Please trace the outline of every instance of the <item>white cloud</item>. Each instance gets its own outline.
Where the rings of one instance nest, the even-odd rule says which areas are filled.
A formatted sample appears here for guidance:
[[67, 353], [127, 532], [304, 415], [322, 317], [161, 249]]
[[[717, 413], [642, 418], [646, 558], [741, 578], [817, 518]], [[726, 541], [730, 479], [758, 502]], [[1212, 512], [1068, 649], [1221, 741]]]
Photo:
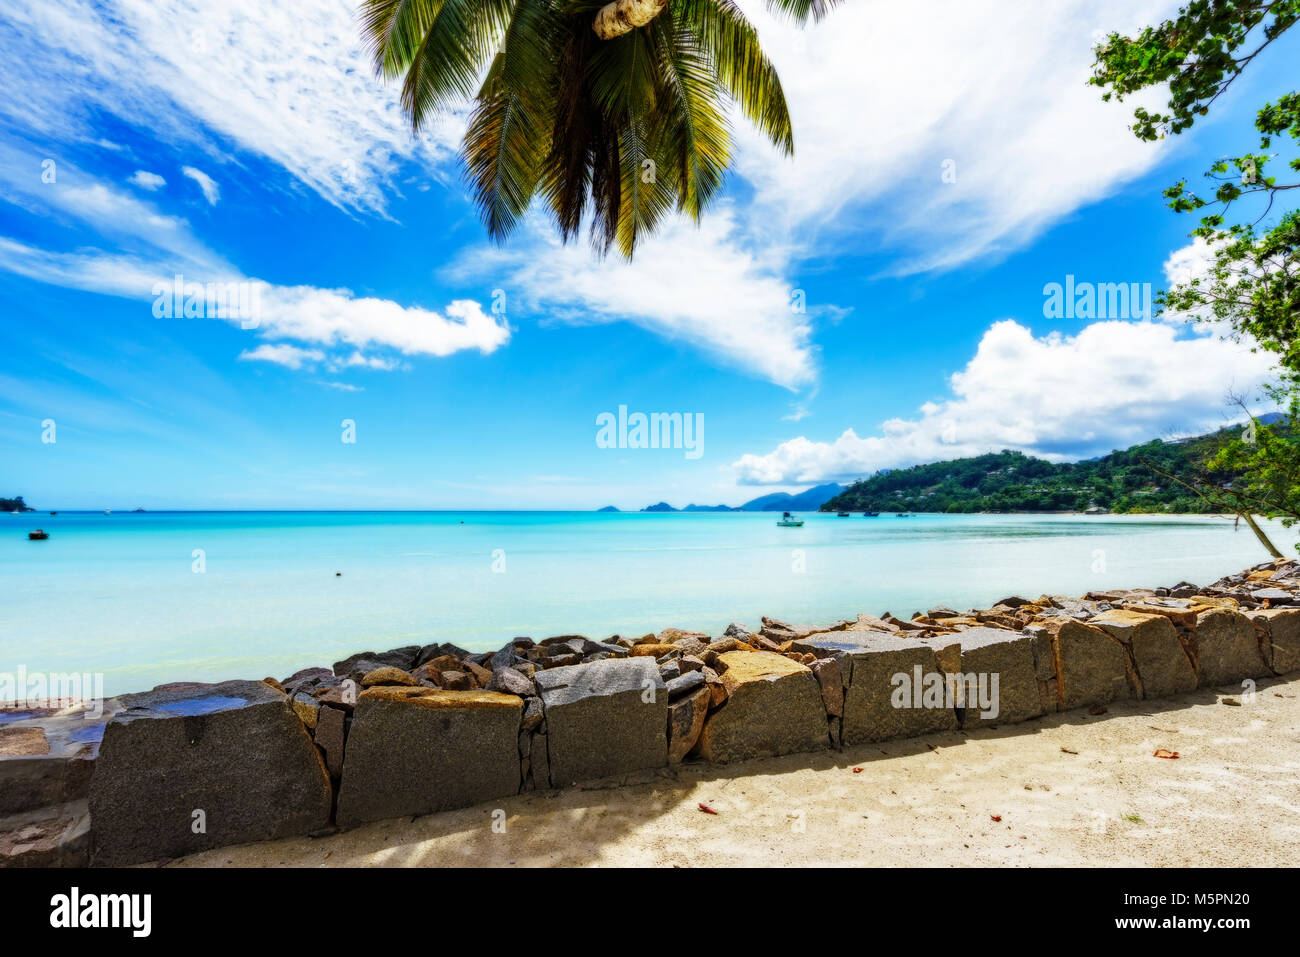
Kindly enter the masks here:
[[196, 145], [219, 157], [232, 142], [245, 152], [266, 158], [337, 206], [382, 212], [400, 163], [413, 161], [433, 170], [451, 158], [464, 124], [462, 115], [447, 115], [419, 137], [412, 136], [400, 107], [397, 85], [377, 83], [361, 41], [354, 0], [306, 0], [285, 6], [249, 0], [106, 0], [8, 0], [0, 9], [0, 27], [7, 39], [0, 49], [0, 119], [45, 140], [97, 142], [96, 115], [105, 111], [154, 134], [161, 142]]
[[[821, 249], [846, 232], [903, 257], [893, 271], [908, 272], [947, 267], [1023, 246], [1059, 217], [1110, 194], [1116, 186], [1148, 170], [1164, 148], [1139, 142], [1127, 128], [1136, 98], [1124, 104], [1102, 103], [1099, 89], [1086, 85], [1098, 31], [1142, 26], [1176, 5], [1164, 0], [1085, 0], [1040, 4], [928, 0], [923, 31], [918, 30], [915, 9], [904, 4], [843, 4], [819, 25], [801, 30], [777, 21], [754, 1], [745, 4], [780, 72], [795, 125], [796, 155], [792, 163], [780, 159], [750, 127], [738, 123], [741, 150], [737, 169], [757, 190], [750, 227], [757, 235], [780, 236], [796, 228], [819, 240]], [[956, 182], [942, 181], [944, 161], [952, 160]]]
[[305, 349], [286, 344], [262, 344], [253, 349], [241, 352], [238, 359], [249, 361], [263, 361], [281, 365], [294, 370], [301, 369], [305, 365], [321, 362], [325, 359], [325, 353], [317, 349]]
[[220, 197], [220, 190], [218, 185], [212, 178], [202, 171], [192, 166], [183, 166], [182, 173], [187, 177], [194, 181], [199, 187], [209, 205], [216, 205]]
[[158, 174], [142, 170], [136, 170], [127, 181], [133, 184], [140, 188], [150, 191], [155, 191], [166, 185], [166, 179]]
[[951, 397], [922, 405], [916, 418], [883, 421], [878, 435], [860, 437], [852, 427], [831, 442], [815, 441], [799, 435], [766, 454], [744, 454], [732, 467], [740, 484], [775, 485], [857, 478], [885, 469], [1011, 448], [1057, 461], [1093, 456], [1161, 436], [1199, 434], [1225, 425], [1227, 392], [1251, 392], [1270, 379], [1272, 359], [1206, 335], [1185, 336], [1181, 328], [1159, 322], [1100, 321], [1069, 337], [1055, 332], [1035, 338], [1031, 330], [1012, 320], [1001, 320], [987, 329], [972, 360], [950, 379]]
[[683, 341], [749, 373], [792, 389], [809, 384], [816, 374], [809, 316], [792, 308], [793, 286], [779, 274], [785, 261], [771, 247], [742, 253], [733, 211], [725, 205], [713, 211], [698, 228], [680, 220], [672, 222], [661, 237], [639, 251], [633, 264], [613, 256], [602, 262], [593, 260], [583, 243], [562, 247], [544, 225], [531, 224], [529, 241], [504, 248], [475, 247], [448, 272], [456, 277], [485, 277], [529, 308], [554, 320], [576, 324], [628, 321], [670, 340]]
[[[269, 340], [289, 340], [315, 348], [340, 348], [348, 351], [331, 359], [339, 368], [395, 369], [401, 364], [390, 355], [365, 355], [364, 350], [386, 350], [408, 356], [446, 356], [465, 349], [487, 354], [507, 344], [512, 331], [506, 320], [487, 315], [473, 300], [453, 300], [441, 312], [371, 296], [358, 297], [350, 290], [274, 284], [244, 274], [195, 239], [185, 219], [163, 215], [147, 202], [89, 178], [68, 165], [58, 183], [46, 187], [14, 174], [0, 161], [0, 180], [18, 197], [30, 201], [33, 189], [41, 189], [46, 208], [76, 223], [90, 225], [133, 249], [114, 253], [80, 247], [72, 251], [46, 250], [0, 235], [0, 268], [35, 280], [142, 301], [142, 308], [152, 309], [155, 285], [170, 286], [179, 274], [185, 283], [253, 282], [257, 288], [256, 335]], [[241, 314], [228, 320], [242, 326], [251, 319]], [[8, 154], [0, 146], [0, 160]]]

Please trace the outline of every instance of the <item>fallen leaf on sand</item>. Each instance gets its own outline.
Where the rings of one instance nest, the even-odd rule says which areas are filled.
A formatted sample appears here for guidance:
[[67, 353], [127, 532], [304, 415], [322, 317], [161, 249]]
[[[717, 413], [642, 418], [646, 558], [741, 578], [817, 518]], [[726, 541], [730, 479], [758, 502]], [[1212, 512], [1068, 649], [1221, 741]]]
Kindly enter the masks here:
[[991, 820], [995, 822], [1001, 822], [1002, 819], [1001, 815], [990, 815]]
[[865, 769], [862, 767], [854, 767], [851, 771], [856, 774], [861, 772]]
[[1228, 697], [1220, 699], [1221, 704], [1229, 706], [1241, 707], [1242, 703], [1239, 699]]
[[1154, 752], [1154, 756], [1158, 758], [1171, 759], [1177, 759], [1180, 757], [1179, 752], [1166, 750], [1167, 749], [1158, 749]]
[[702, 812], [712, 815], [717, 815], [718, 812], [706, 804], [702, 802], [698, 804], [698, 809]]
[[1060, 750], [1061, 752], [1074, 755], [1078, 755], [1078, 752], [1067, 747], [1061, 745]]

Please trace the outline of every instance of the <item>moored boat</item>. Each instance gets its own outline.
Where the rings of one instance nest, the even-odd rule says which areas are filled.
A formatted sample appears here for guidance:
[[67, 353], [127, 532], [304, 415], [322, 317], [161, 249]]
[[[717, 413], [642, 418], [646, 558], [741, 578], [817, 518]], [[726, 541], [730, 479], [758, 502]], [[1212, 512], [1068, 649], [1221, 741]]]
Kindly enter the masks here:
[[783, 513], [782, 519], [776, 523], [778, 526], [787, 527], [800, 527], [804, 524], [803, 520], [793, 517], [789, 511]]
[[28, 540], [45, 540], [49, 537], [47, 533], [40, 529], [28, 532]]

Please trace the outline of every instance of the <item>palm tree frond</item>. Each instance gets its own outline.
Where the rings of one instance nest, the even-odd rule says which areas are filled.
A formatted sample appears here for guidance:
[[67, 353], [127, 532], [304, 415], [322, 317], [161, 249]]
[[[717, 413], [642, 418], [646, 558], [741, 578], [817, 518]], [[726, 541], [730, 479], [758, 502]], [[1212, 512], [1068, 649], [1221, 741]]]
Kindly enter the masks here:
[[782, 14], [799, 23], [805, 23], [810, 19], [814, 21], [819, 21], [828, 15], [834, 6], [839, 4], [842, 0], [766, 0], [766, 6], [774, 12]]
[[757, 32], [732, 0], [680, 0], [673, 10], [679, 30], [688, 29], [694, 34], [715, 65], [718, 79], [728, 94], [737, 102], [745, 116], [788, 156], [794, 154], [793, 128], [778, 73], [762, 51]]

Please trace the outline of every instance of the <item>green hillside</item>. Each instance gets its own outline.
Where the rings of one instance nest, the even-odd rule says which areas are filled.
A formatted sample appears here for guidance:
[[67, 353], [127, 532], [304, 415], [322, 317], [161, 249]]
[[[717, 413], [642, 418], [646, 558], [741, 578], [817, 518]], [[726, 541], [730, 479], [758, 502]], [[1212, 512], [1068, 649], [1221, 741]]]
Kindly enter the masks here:
[[1094, 507], [1119, 512], [1207, 513], [1211, 509], [1189, 490], [1159, 474], [1158, 470], [1185, 477], [1228, 438], [1240, 435], [1240, 426], [1232, 426], [1208, 435], [1175, 442], [1155, 440], [1087, 462], [1056, 464], [1011, 450], [883, 472], [857, 482], [822, 506], [822, 511], [959, 512], [1081, 511]]

